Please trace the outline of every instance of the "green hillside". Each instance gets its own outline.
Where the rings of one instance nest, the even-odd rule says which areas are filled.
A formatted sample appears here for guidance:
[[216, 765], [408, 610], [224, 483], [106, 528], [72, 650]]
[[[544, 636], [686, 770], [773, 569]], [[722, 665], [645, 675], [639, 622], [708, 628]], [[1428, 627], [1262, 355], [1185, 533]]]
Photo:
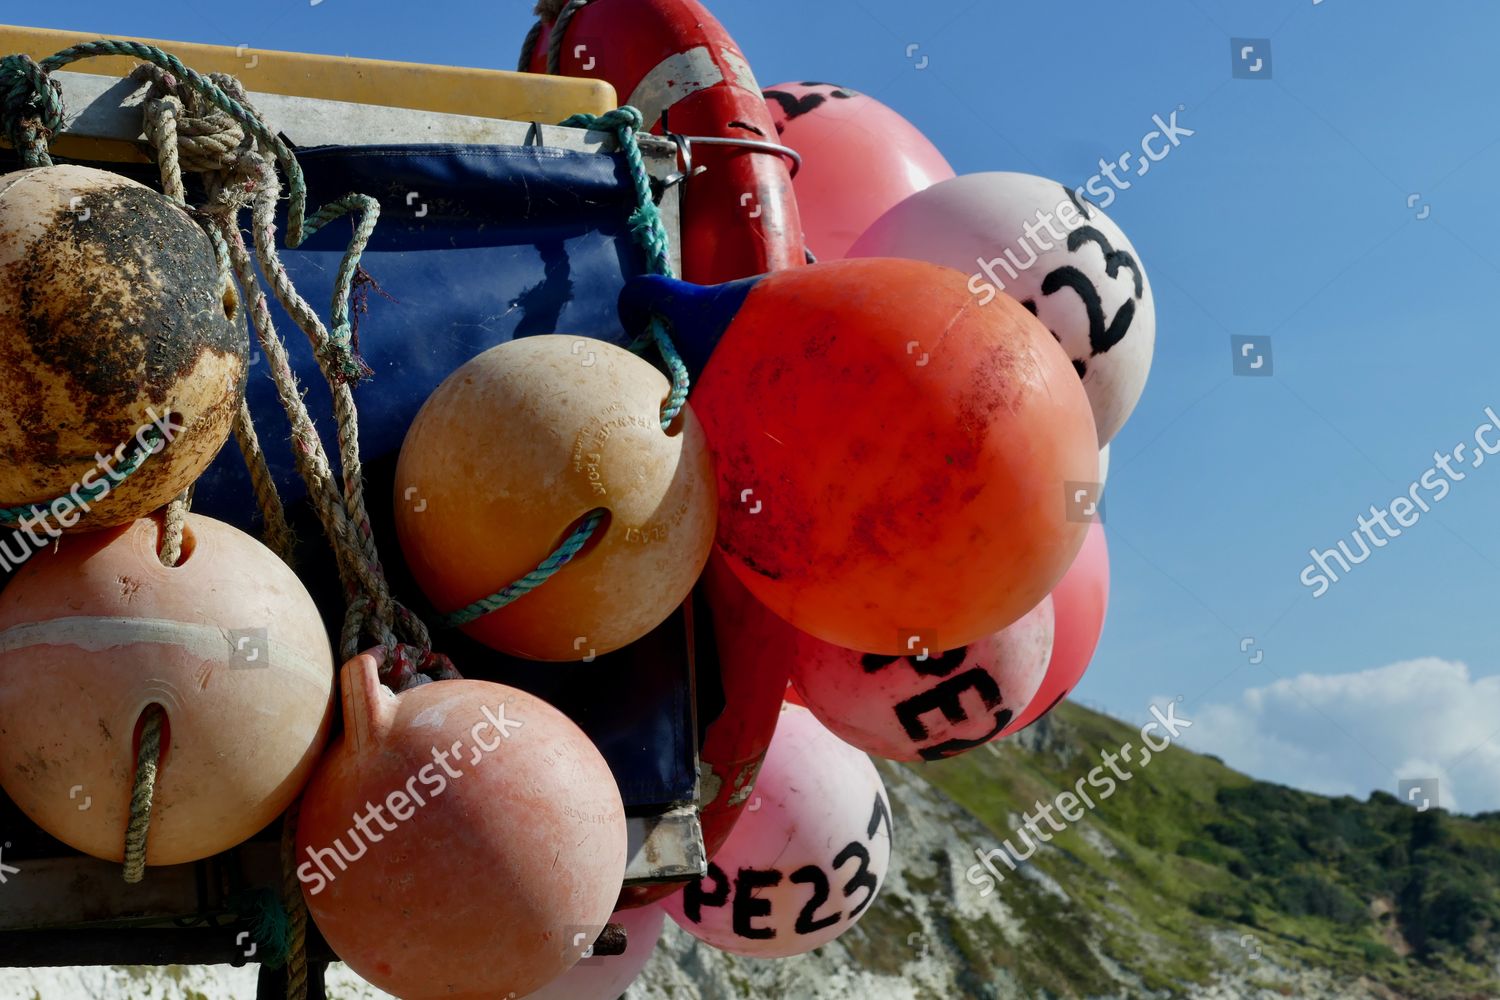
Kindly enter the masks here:
[[[1031, 878], [996, 865], [1007, 877], [990, 896], [1025, 923], [1033, 947], [1017, 955], [994, 919], [952, 920], [946, 929], [972, 967], [975, 997], [1005, 969], [1025, 988], [1064, 997], [1111, 993], [1123, 971], [1145, 988], [1177, 994], [1187, 985], [1207, 983], [1226, 964], [1224, 955], [1207, 944], [1215, 931], [1252, 962], [1280, 962], [1331, 970], [1341, 979], [1364, 979], [1399, 996], [1429, 998], [1487, 997], [1500, 994], [1495, 958], [1500, 928], [1500, 814], [1460, 818], [1435, 809], [1420, 813], [1386, 793], [1331, 799], [1253, 780], [1208, 757], [1174, 747], [1154, 756], [1145, 767], [1121, 764], [1133, 775], [1078, 822], [1034, 856]], [[1141, 747], [1137, 730], [1075, 705], [1063, 704], [1036, 732], [948, 762], [912, 766], [913, 771], [989, 829], [997, 847], [1005, 837], [1021, 852], [1017, 816], [1069, 789], [1127, 741]], [[1036, 891], [1039, 871], [1061, 891]], [[960, 871], [976, 862], [972, 852], [952, 860]], [[900, 923], [900, 912], [887, 910], [870, 917]], [[955, 891], [979, 895], [980, 889], [965, 884]]]

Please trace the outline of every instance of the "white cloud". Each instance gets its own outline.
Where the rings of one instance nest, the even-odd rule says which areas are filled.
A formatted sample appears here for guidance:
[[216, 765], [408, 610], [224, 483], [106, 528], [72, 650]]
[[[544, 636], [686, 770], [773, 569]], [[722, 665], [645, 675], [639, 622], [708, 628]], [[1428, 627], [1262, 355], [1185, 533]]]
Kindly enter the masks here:
[[1351, 795], [1363, 799], [1374, 789], [1397, 794], [1399, 778], [1438, 779], [1442, 807], [1469, 813], [1500, 809], [1500, 676], [1474, 679], [1466, 664], [1425, 657], [1360, 672], [1331, 675], [1305, 674], [1244, 692], [1239, 702], [1182, 709], [1195, 723], [1184, 735], [1185, 747], [1219, 756], [1230, 766], [1258, 778], [1329, 795]]

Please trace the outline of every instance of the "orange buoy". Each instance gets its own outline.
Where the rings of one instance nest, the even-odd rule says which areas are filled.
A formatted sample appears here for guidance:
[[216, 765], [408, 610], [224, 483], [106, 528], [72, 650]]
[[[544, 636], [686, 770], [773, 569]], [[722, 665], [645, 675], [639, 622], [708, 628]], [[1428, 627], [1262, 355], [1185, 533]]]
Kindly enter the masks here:
[[275, 819], [300, 792], [323, 746], [330, 717], [334, 660], [318, 610], [292, 570], [255, 539], [224, 523], [189, 514], [179, 566], [167, 569], [158, 558], [159, 526], [154, 520], [62, 539], [55, 550], [34, 555], [0, 595], [0, 786], [39, 827], [76, 849], [106, 860], [122, 860], [136, 763], [140, 721], [148, 706], [158, 704], [166, 714], [145, 859], [151, 865], [179, 864], [213, 855], [244, 841]]
[[480, 615], [462, 627], [468, 635], [500, 651], [540, 660], [567, 661], [619, 649], [657, 627], [685, 600], [705, 564], [713, 539], [715, 516], [711, 459], [693, 410], [684, 408], [669, 432], [661, 429], [661, 408], [670, 388], [665, 377], [638, 356], [602, 341], [554, 335], [519, 339], [484, 352], [454, 373], [429, 398], [407, 434], [396, 471], [397, 524], [402, 550], [420, 586], [441, 614], [455, 612], [496, 593], [534, 570], [594, 511], [606, 512], [586, 546], [543, 585], [509, 606]]
[[[145, 186], [107, 171], [69, 165], [24, 170], [0, 176], [0, 385], [0, 509], [37, 504], [52, 511], [43, 521], [63, 529], [87, 530], [127, 523], [160, 508], [201, 476], [227, 438], [244, 391], [248, 347], [245, 322], [233, 284], [220, 270], [208, 237], [184, 210]], [[160, 448], [103, 496], [95, 491], [159, 442]]]
[[297, 840], [297, 873], [314, 922], [340, 958], [371, 984], [410, 1000], [525, 996], [561, 975], [582, 958], [608, 920], [623, 880], [627, 838], [622, 799], [607, 763], [579, 728], [546, 702], [516, 689], [477, 680], [438, 681], [395, 695], [378, 683], [379, 651], [345, 663], [341, 680], [345, 730], [320, 764], [304, 796]]
[[964, 647], [946, 651], [915, 649], [902, 656], [860, 654], [799, 633], [793, 669], [793, 690], [828, 730], [857, 749], [892, 760], [943, 760], [982, 746], [1001, 736], [1010, 721], [1029, 707], [1042, 684], [1054, 643], [1054, 615], [1051, 597], [1002, 631]]
[[997, 632], [1036, 606], [1065, 572], [1082, 543], [1087, 524], [1070, 505], [1068, 483], [1096, 483], [1098, 454], [1089, 402], [1065, 354], [1036, 318], [1010, 299], [979, 308], [959, 271], [913, 261], [868, 259], [833, 262], [769, 275], [750, 291], [699, 380], [693, 402], [714, 452], [720, 497], [718, 542], [736, 573], [763, 602], [798, 628], [836, 645], [875, 653], [905, 655], [917, 642], [932, 649], [954, 649]]

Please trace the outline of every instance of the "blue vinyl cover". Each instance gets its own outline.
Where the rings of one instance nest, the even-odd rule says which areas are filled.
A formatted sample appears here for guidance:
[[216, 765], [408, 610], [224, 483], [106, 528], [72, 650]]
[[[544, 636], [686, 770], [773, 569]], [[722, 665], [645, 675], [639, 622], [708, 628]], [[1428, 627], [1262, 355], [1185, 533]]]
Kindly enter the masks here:
[[[623, 345], [635, 339], [622, 328], [616, 302], [627, 279], [644, 271], [645, 259], [625, 227], [635, 196], [620, 157], [531, 146], [370, 146], [299, 150], [309, 189], [308, 212], [353, 190], [376, 197], [383, 207], [380, 222], [362, 264], [385, 294], [371, 293], [358, 331], [359, 351], [375, 375], [356, 390], [369, 508], [394, 594], [431, 622], [436, 620], [403, 566], [392, 517], [394, 464], [407, 429], [429, 394], [448, 374], [482, 351], [517, 337], [553, 333], [579, 334]], [[666, 804], [693, 800], [696, 778], [689, 645], [692, 634], [688, 613], [680, 612], [639, 644], [587, 664], [542, 664], [508, 658], [451, 631], [434, 630], [435, 644], [465, 676], [509, 683], [537, 694], [562, 709], [592, 737], [612, 766], [628, 810], [649, 813]], [[288, 423], [252, 334], [252, 361], [247, 396], [261, 442], [299, 541], [297, 568], [337, 636], [345, 606], [327, 540], [309, 505], [290, 452]], [[232, 440], [198, 484], [193, 509], [259, 535], [262, 525], [243, 460]], [[327, 320], [335, 271], [352, 229], [342, 218], [282, 257], [300, 293]], [[305, 336], [273, 301], [274, 318], [335, 471], [338, 464], [330, 395]]]

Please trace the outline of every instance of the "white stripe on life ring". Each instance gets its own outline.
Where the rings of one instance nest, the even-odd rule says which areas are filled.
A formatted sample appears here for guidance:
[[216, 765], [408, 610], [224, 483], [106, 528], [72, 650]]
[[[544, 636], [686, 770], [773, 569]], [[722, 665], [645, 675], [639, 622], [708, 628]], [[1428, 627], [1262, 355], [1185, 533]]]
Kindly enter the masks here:
[[651, 70], [641, 81], [632, 93], [628, 102], [642, 113], [647, 130], [659, 122], [663, 112], [690, 94], [707, 89], [723, 82], [724, 76], [707, 46], [699, 46], [668, 58]]

